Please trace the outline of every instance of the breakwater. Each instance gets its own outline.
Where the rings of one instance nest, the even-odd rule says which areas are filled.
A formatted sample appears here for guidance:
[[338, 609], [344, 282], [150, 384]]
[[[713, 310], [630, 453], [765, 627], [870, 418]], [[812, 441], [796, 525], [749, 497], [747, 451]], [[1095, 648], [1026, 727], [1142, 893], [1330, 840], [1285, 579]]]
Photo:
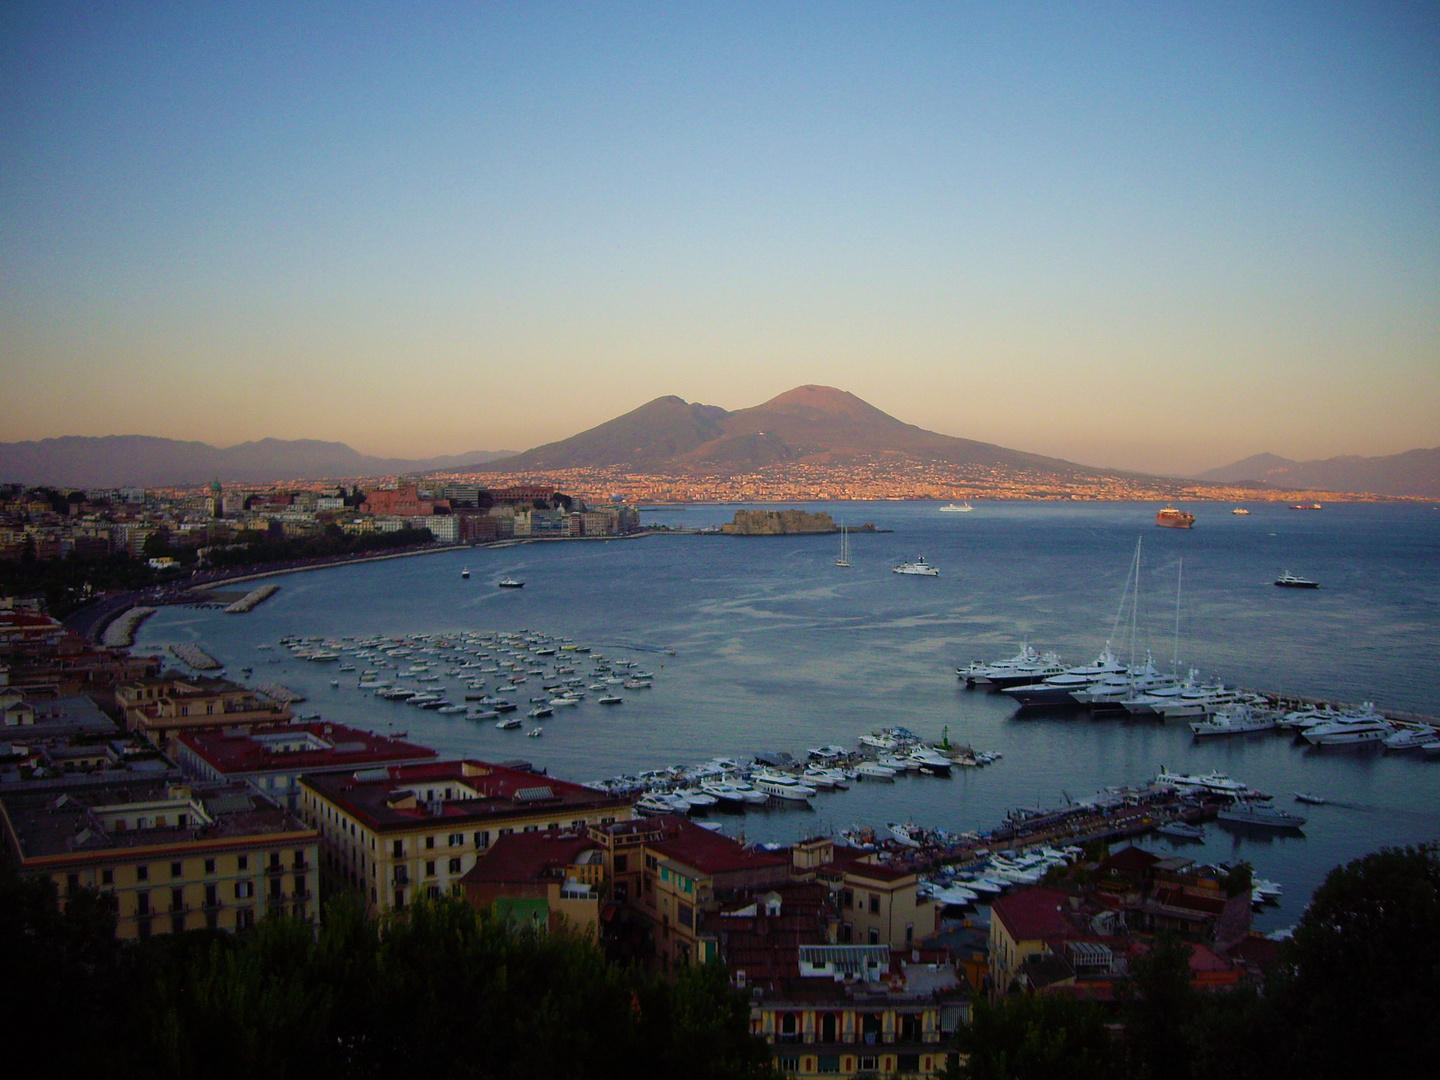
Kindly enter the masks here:
[[126, 648], [133, 645], [136, 632], [141, 623], [156, 612], [157, 608], [149, 606], [137, 606], [129, 609], [108, 624], [101, 637], [101, 645], [110, 648]]
[[247, 613], [279, 591], [279, 586], [267, 583], [252, 590], [239, 600], [223, 608], [224, 612], [233, 614]]
[[206, 671], [217, 670], [222, 667], [221, 663], [199, 646], [193, 643], [169, 644], [168, 649], [175, 657], [193, 668]]

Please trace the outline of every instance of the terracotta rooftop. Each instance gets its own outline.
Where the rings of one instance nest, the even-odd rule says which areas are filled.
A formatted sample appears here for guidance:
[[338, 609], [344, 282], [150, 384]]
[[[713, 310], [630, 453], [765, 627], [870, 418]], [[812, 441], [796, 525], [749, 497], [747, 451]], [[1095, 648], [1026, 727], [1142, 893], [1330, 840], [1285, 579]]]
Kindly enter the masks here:
[[499, 837], [461, 880], [464, 884], [533, 882], [561, 876], [565, 867], [573, 865], [588, 851], [603, 851], [602, 846], [588, 837], [569, 832], [548, 831], [512, 834]]
[[1075, 931], [1065, 912], [1069, 896], [1061, 891], [1040, 886], [1019, 891], [997, 898], [992, 904], [992, 916], [1002, 922], [1015, 941], [1048, 939], [1071, 936]]
[[559, 824], [569, 824], [572, 814], [602, 810], [629, 811], [630, 801], [572, 783], [514, 768], [473, 760], [376, 767], [346, 772], [306, 774], [300, 782], [375, 830], [407, 830], [424, 821], [482, 825], [519, 816], [532, 817], [541, 812], [553, 814]]
[[705, 829], [684, 818], [676, 816], [665, 819], [669, 826], [665, 838], [648, 843], [648, 847], [657, 854], [694, 868], [705, 874], [717, 874], [762, 867], [789, 866], [789, 853], [763, 851], [745, 847], [732, 839]]
[[428, 748], [333, 723], [312, 722], [244, 728], [199, 730], [183, 733], [179, 742], [223, 775], [285, 771], [322, 771], [434, 759], [439, 754]]

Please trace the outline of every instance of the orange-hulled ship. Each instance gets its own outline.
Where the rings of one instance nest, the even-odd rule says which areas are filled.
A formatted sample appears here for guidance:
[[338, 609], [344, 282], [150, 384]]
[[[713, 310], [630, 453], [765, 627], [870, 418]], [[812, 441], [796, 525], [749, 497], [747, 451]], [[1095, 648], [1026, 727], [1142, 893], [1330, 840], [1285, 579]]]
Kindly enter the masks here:
[[1191, 528], [1196, 520], [1195, 515], [1172, 507], [1168, 505], [1156, 514], [1156, 524], [1163, 527], [1176, 528]]

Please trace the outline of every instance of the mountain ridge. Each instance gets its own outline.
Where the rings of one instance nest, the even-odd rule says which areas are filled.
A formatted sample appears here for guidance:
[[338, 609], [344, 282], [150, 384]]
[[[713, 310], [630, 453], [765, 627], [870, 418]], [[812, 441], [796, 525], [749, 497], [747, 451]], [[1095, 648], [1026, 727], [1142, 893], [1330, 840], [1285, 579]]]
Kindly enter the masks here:
[[701, 472], [719, 468], [752, 469], [782, 462], [836, 463], [883, 455], [907, 455], [919, 460], [1010, 469], [1050, 471], [1085, 477], [1116, 476], [1116, 472], [929, 431], [895, 418], [844, 390], [806, 383], [758, 405], [732, 412], [668, 395], [569, 438], [486, 464], [482, 471], [528, 471], [548, 469], [618, 468], [636, 471]]
[[350, 477], [426, 472], [441, 469], [467, 469], [512, 451], [482, 451], [418, 460], [367, 456], [340, 442], [262, 438], [222, 449], [206, 443], [140, 435], [105, 436], [64, 436], [24, 442], [0, 443], [0, 482], [66, 487], [183, 486], [218, 480], [231, 483], [271, 483], [283, 479]]
[[1440, 446], [1375, 457], [1351, 455], [1305, 461], [1295, 461], [1270, 453], [1253, 455], [1231, 464], [1197, 474], [1195, 479], [1223, 483], [1254, 483], [1275, 488], [1434, 498], [1440, 498]]

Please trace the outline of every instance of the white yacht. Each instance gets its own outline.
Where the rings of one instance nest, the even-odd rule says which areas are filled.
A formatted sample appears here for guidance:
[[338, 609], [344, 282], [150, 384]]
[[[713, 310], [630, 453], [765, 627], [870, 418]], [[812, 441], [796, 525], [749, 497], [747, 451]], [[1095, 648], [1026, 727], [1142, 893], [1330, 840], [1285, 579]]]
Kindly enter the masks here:
[[807, 801], [815, 797], [817, 789], [801, 782], [795, 776], [768, 771], [755, 774], [751, 779], [751, 784], [757, 790], [767, 795], [793, 801]]
[[1387, 750], [1402, 751], [1424, 748], [1440, 740], [1440, 732], [1428, 725], [1401, 728], [1383, 740]]
[[1303, 816], [1279, 809], [1269, 800], [1251, 800], [1237, 802], [1218, 810], [1217, 819], [1228, 823], [1276, 828], [1299, 828], [1305, 825], [1307, 819]]
[[892, 572], [901, 575], [934, 577], [939, 575], [938, 569], [927, 562], [922, 554], [914, 562], [904, 562], [892, 568]]
[[1372, 707], [1371, 711], [1341, 716], [1333, 721], [1303, 728], [1300, 736], [1311, 744], [1317, 746], [1350, 745], [1374, 742], [1382, 742], [1395, 732], [1395, 727]]
[[859, 778], [867, 780], [874, 780], [893, 781], [896, 775], [895, 770], [871, 761], [864, 761], [854, 767]]
[[960, 513], [963, 512], [972, 512], [974, 508], [966, 501], [959, 505], [952, 502], [945, 505], [939, 508], [940, 512]]
[[1243, 702], [1232, 709], [1220, 712], [1206, 720], [1192, 722], [1190, 726], [1193, 734], [1198, 737], [1233, 735], [1277, 729], [1277, 720], [1273, 713], [1257, 710]]

